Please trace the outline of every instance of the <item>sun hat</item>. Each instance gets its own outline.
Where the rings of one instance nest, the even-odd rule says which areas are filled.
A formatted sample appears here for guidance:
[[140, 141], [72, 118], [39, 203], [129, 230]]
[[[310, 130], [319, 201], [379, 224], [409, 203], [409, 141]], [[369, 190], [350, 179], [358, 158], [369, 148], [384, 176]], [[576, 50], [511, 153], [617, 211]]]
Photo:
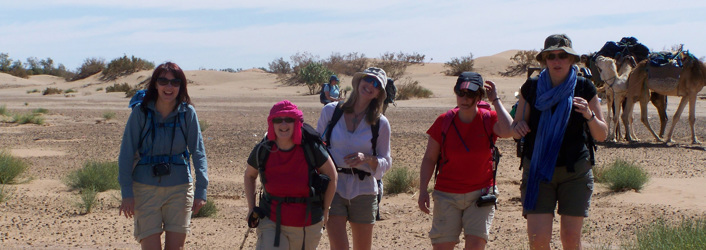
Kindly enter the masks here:
[[278, 117], [290, 117], [295, 119], [292, 137], [293, 142], [296, 144], [301, 144], [301, 137], [302, 139], [301, 129], [303, 122], [303, 113], [296, 105], [292, 103], [288, 100], [284, 100], [277, 103], [271, 108], [270, 113], [267, 119], [268, 125], [268, 131], [267, 136], [268, 140], [273, 141], [277, 138], [276, 137], [274, 126], [272, 119]]
[[461, 90], [466, 89], [474, 92], [479, 90], [479, 88], [482, 88], [484, 82], [482, 77], [480, 74], [473, 72], [462, 72], [457, 79], [456, 85], [454, 87], [454, 91], [457, 92]]
[[339, 78], [335, 75], [331, 75], [330, 80], [329, 78], [329, 83], [330, 83], [335, 80], [335, 81], [339, 81]]
[[385, 88], [387, 83], [387, 77], [386, 73], [383, 69], [375, 67], [369, 67], [362, 72], [358, 72], [354, 74], [352, 82], [353, 89], [357, 89], [361, 79], [366, 76], [371, 76], [376, 77], [378, 81], [382, 86], [381, 90], [384, 91]]
[[574, 59], [577, 63], [580, 59], [580, 55], [573, 50], [572, 45], [572, 41], [567, 35], [563, 34], [554, 34], [549, 36], [545, 39], [544, 48], [541, 52], [536, 55], [536, 60], [541, 62], [545, 60], [543, 57], [545, 52], [561, 50], [575, 57]]

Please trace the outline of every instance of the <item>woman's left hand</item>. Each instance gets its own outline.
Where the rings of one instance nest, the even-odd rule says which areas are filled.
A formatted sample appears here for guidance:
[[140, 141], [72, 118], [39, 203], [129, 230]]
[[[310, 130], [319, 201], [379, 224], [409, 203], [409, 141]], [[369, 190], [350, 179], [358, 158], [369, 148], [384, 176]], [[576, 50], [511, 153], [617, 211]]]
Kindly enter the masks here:
[[352, 168], [360, 165], [364, 163], [366, 163], [366, 155], [360, 152], [357, 152], [344, 156], [345, 163]]
[[584, 118], [588, 120], [589, 119], [593, 116], [591, 109], [590, 109], [588, 101], [580, 97], [574, 97], [573, 100], [573, 105], [575, 109], [573, 109], [577, 112], [581, 113]]
[[206, 201], [202, 199], [194, 199], [194, 200], [192, 208], [193, 214], [197, 214], [202, 207], [206, 204]]
[[498, 98], [497, 93], [496, 86], [494, 82], [490, 81], [485, 81], [485, 84], [487, 85], [484, 86], [486, 90], [487, 96], [489, 101], [493, 102], [494, 100]]

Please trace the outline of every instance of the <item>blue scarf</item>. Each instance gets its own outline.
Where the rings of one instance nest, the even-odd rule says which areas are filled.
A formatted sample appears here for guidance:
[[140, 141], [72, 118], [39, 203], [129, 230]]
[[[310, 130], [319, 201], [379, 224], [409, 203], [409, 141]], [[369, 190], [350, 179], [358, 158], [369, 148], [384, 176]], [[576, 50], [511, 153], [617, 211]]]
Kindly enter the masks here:
[[[572, 67], [566, 80], [558, 86], [553, 88], [548, 70], [544, 69], [539, 76], [534, 106], [542, 112], [540, 117], [535, 139], [534, 148], [530, 165], [530, 171], [525, 198], [523, 206], [528, 210], [534, 210], [537, 202], [540, 181], [547, 182], [551, 182], [556, 165], [557, 159], [572, 108], [575, 87], [577, 80], [576, 74], [577, 68]], [[556, 109], [552, 112], [552, 108], [556, 105]]]

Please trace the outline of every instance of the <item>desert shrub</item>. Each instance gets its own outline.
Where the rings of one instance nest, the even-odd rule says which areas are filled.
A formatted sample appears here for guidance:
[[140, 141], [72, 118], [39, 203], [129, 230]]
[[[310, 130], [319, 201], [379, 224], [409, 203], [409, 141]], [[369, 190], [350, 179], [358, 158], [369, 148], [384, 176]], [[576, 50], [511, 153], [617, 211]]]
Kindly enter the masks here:
[[375, 66], [383, 69], [386, 73], [388, 78], [395, 80], [399, 79], [405, 74], [407, 66], [411, 64], [401, 59], [404, 57], [402, 53], [397, 54], [390, 52], [386, 52], [380, 56], [379, 61], [375, 63]]
[[72, 89], [68, 89], [63, 92], [65, 93], [73, 93], [78, 92], [76, 90]]
[[42, 108], [38, 108], [34, 110], [33, 109], [32, 113], [39, 114], [46, 114], [50, 111], [48, 109]]
[[65, 181], [68, 186], [75, 189], [80, 189], [84, 190], [92, 187], [96, 192], [102, 192], [111, 189], [119, 189], [120, 187], [117, 179], [118, 177], [118, 166], [117, 162], [92, 162], [84, 163], [83, 168], [70, 172]]
[[649, 176], [647, 172], [639, 166], [633, 163], [621, 159], [617, 159], [612, 163], [607, 166], [608, 167], [601, 168], [596, 171], [595, 178], [597, 182], [606, 183], [608, 184], [610, 189], [614, 191], [621, 191], [633, 189], [633, 190], [638, 191], [642, 189], [649, 179]]
[[231, 73], [237, 73], [243, 71], [243, 69], [241, 68], [234, 69], [230, 68], [226, 68], [224, 69], [220, 69], [219, 71]]
[[90, 76], [98, 73], [102, 71], [106, 68], [106, 64], [104, 59], [100, 58], [87, 58], [81, 66], [77, 69], [77, 73], [68, 81], [74, 81], [84, 79]]
[[396, 100], [407, 100], [413, 98], [428, 98], [434, 95], [432, 91], [419, 85], [419, 82], [415, 80], [414, 81], [410, 78], [406, 78], [400, 83], [396, 84], [397, 88], [397, 93]]
[[403, 54], [403, 60], [409, 63], [414, 64], [422, 64], [424, 63], [425, 55], [415, 52], [414, 52], [410, 54]]
[[11, 75], [18, 77], [24, 78], [28, 78], [30, 76], [29, 75], [23, 64], [20, 60], [16, 60], [18, 61], [13, 62], [9, 69], [8, 73]]
[[286, 61], [281, 57], [277, 59], [276, 59], [268, 64], [270, 70], [266, 70], [267, 72], [279, 74], [287, 74], [292, 73], [292, 69], [290, 63]]
[[117, 84], [119, 83], [114, 83], [113, 86], [109, 86], [105, 88], [106, 92], [106, 93], [113, 92], [126, 92], [126, 93], [132, 89], [132, 87], [127, 83]]
[[198, 213], [194, 214], [191, 216], [195, 218], [200, 217], [211, 217], [216, 215], [218, 211], [218, 209], [215, 204], [215, 203], [212, 199], [208, 199], [210, 200], [207, 200], [205, 205], [200, 209]]
[[31, 89], [33, 90], [28, 90], [27, 93], [28, 94], [40, 92], [39, 91], [38, 89]]
[[4, 202], [10, 199], [13, 194], [14, 189], [13, 189], [8, 186], [4, 184], [0, 184], [0, 202]]
[[328, 59], [323, 60], [324, 66], [331, 70], [340, 74], [352, 75], [358, 72], [360, 72], [366, 69], [368, 62], [368, 60], [363, 53], [352, 52], [345, 55], [341, 55], [340, 53], [332, 53]]
[[385, 189], [386, 193], [393, 194], [402, 193], [410, 191], [414, 188], [416, 182], [418, 182], [418, 179], [414, 172], [409, 169], [405, 167], [400, 167], [396, 168], [393, 168], [388, 172], [384, 175]]
[[104, 112], [102, 116], [105, 120], [109, 120], [114, 118], [116, 114], [116, 113], [111, 111], [107, 111], [105, 112]]
[[328, 82], [329, 77], [335, 73], [326, 68], [322, 63], [313, 62], [300, 69], [298, 76], [301, 82], [305, 83], [309, 90], [309, 94], [315, 94], [319, 92], [321, 88], [321, 83]]
[[143, 70], [149, 70], [154, 69], [155, 66], [154, 63], [148, 61], [134, 56], [128, 57], [125, 55], [110, 61], [102, 72], [101, 80], [113, 80], [119, 77]]
[[8, 152], [4, 150], [0, 150], [0, 184], [5, 184], [16, 183], [16, 178], [23, 173], [28, 169], [28, 165], [23, 161], [19, 158], [12, 155]]
[[468, 56], [457, 58], [453, 58], [448, 62], [444, 63], [444, 67], [448, 68], [444, 73], [449, 76], [458, 76], [462, 73], [466, 71], [473, 71], [474, 61], [472, 52]]
[[42, 117], [40, 113], [27, 113], [25, 114], [17, 114], [13, 115], [13, 122], [19, 124], [32, 124], [43, 125], [44, 123], [44, 117]]
[[205, 120], [199, 120], [199, 123], [200, 131], [203, 132], [209, 128], [210, 126], [210, 124]]
[[702, 218], [694, 220], [687, 220], [685, 219], [678, 223], [668, 223], [661, 219], [651, 223], [637, 230], [636, 234], [637, 238], [635, 242], [627, 244], [624, 249], [687, 249], [706, 249], [706, 219]]
[[104, 89], [101, 87], [99, 87], [95, 90], [97, 91], [101, 91]]
[[8, 112], [6, 106], [7, 105], [2, 105], [1, 107], [0, 105], [0, 115], [6, 116], [7, 114], [8, 116]]
[[516, 76], [527, 72], [528, 67], [540, 67], [539, 63], [536, 61], [536, 57], [539, 52], [536, 50], [519, 50], [514, 56], [510, 58], [513, 64], [507, 67], [506, 72], [499, 72], [503, 76]]
[[63, 93], [63, 90], [53, 87], [48, 87], [42, 92], [42, 96], [43, 95], [60, 94]]
[[97, 202], [97, 195], [98, 193], [95, 188], [91, 187], [87, 188], [85, 188], [81, 189], [79, 194], [80, 200], [79, 204], [78, 205], [84, 212], [86, 214], [90, 213]]

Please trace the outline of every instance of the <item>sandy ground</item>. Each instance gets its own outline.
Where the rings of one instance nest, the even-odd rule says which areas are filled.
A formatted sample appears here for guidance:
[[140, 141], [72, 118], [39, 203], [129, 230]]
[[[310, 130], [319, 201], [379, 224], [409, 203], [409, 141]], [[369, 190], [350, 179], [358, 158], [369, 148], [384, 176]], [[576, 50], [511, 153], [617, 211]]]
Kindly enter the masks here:
[[[150, 76], [150, 72], [140, 72], [112, 82], [99, 81], [95, 76], [81, 81], [68, 83], [59, 78], [48, 76], [35, 76], [28, 79], [20, 79], [0, 73], [0, 103], [13, 113], [29, 112], [37, 108], [47, 108], [46, 125], [19, 125], [0, 122], [0, 146], [29, 163], [29, 182], [9, 186], [13, 194], [10, 200], [0, 204], [0, 249], [31, 248], [68, 249], [72, 248], [135, 249], [140, 247], [132, 237], [133, 220], [118, 216], [119, 190], [99, 194], [100, 203], [91, 214], [81, 214], [76, 204], [78, 200], [77, 191], [69, 189], [63, 181], [68, 173], [79, 168], [87, 161], [116, 161], [124, 126], [130, 111], [123, 93], [108, 93], [97, 89], [124, 82], [135, 84]], [[209, 162], [210, 183], [208, 194], [220, 210], [215, 218], [199, 218], [192, 220], [192, 233], [187, 239], [187, 247], [194, 249], [231, 249], [239, 247], [247, 229], [244, 220], [246, 209], [242, 179], [247, 155], [266, 130], [266, 116], [273, 103], [287, 98], [303, 108], [307, 123], [316, 124], [321, 108], [317, 96], [305, 95], [307, 88], [300, 86], [280, 86], [273, 75], [254, 70], [237, 73], [202, 71], [187, 71], [187, 78], [193, 81], [188, 87], [200, 119], [211, 125], [203, 134]], [[638, 143], [601, 143], [597, 152], [597, 168], [619, 159], [636, 162], [650, 174], [651, 180], [642, 191], [611, 192], [603, 185], [597, 185], [590, 212], [584, 226], [583, 241], [589, 248], [615, 247], [634, 239], [636, 228], [660, 218], [672, 221], [706, 216], [706, 159], [704, 146], [690, 144], [686, 109], [675, 131], [675, 144], [656, 143], [643, 125], [637, 123], [634, 130], [642, 141]], [[451, 90], [456, 78], [443, 75], [443, 64], [429, 64], [409, 66], [407, 75], [434, 92], [434, 98], [400, 101], [397, 107], [390, 107], [387, 115], [392, 127], [392, 155], [395, 168], [405, 167], [417, 172], [427, 141], [426, 130], [440, 113], [456, 104]], [[525, 222], [521, 215], [519, 159], [514, 156], [515, 144], [511, 139], [500, 139], [498, 145], [505, 154], [502, 159], [498, 178], [501, 195], [487, 249], [527, 249]], [[427, 233], [431, 225], [431, 216], [418, 211], [416, 192], [385, 196], [381, 205], [382, 219], [375, 225], [373, 249], [430, 249]], [[497, 82], [504, 105], [509, 108], [515, 100], [513, 94], [524, 81], [523, 77], [500, 77], [497, 73], [507, 67], [514, 50], [493, 56], [476, 58], [476, 67], [486, 78]], [[701, 97], [697, 103], [696, 134], [702, 141], [706, 140], [706, 102]], [[34, 89], [41, 91], [48, 87], [71, 88], [79, 92], [65, 95], [43, 96], [39, 93], [27, 93]], [[555, 219], [553, 247], [559, 249], [558, 220]], [[679, 98], [670, 98], [668, 113], [673, 114]], [[252, 232], [245, 243], [247, 249], [253, 248], [256, 237]], [[116, 112], [115, 118], [105, 121], [102, 117], [105, 112]], [[659, 126], [652, 106], [650, 118], [653, 127]], [[328, 249], [328, 240], [324, 233], [319, 248]], [[350, 84], [351, 76], [341, 76], [344, 87]]]

